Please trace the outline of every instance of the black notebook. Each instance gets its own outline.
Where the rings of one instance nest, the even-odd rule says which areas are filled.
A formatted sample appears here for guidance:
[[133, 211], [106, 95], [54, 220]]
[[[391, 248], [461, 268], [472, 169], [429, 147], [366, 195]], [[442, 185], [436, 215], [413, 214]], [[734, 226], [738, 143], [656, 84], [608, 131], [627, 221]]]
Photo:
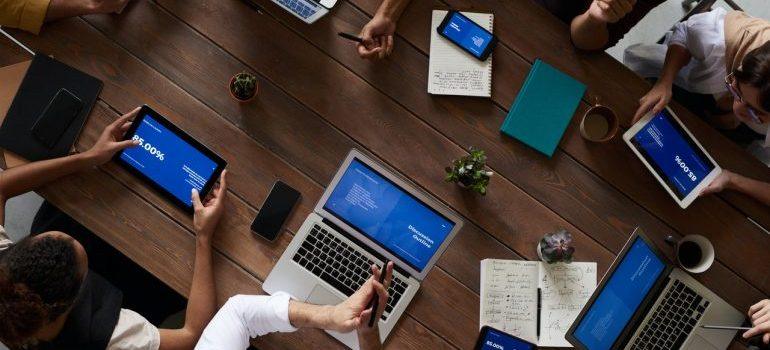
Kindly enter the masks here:
[[[30, 161], [36, 161], [64, 156], [69, 153], [81, 130], [102, 88], [102, 81], [45, 55], [38, 54], [34, 58], [0, 128], [0, 147], [16, 154]], [[60, 90], [66, 90], [82, 103], [79, 109], [74, 111], [74, 116], [54, 113], [45, 113], [48, 106], [52, 103], [58, 103], [57, 93], [61, 97]], [[40, 125], [57, 126], [57, 130], [40, 130]], [[66, 118], [66, 120], [43, 120], [40, 118]], [[55, 137], [39, 137], [44, 133]]]

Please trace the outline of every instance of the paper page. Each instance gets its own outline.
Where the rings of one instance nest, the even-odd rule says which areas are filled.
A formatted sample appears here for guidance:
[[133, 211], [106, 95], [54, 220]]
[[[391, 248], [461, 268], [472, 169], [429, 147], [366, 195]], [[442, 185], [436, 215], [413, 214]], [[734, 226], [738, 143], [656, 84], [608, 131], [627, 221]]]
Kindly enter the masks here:
[[[436, 29], [441, 23], [448, 11], [434, 10], [432, 14], [431, 39], [429, 62], [428, 93], [443, 95], [454, 95], [491, 97], [491, 82], [492, 56], [483, 62], [473, 57], [445, 38], [439, 35]], [[493, 14], [462, 12], [469, 18], [483, 27], [492, 32]]]
[[592, 294], [596, 286], [597, 276], [597, 264], [592, 262], [574, 262], [570, 264], [559, 263], [553, 264], [541, 263], [539, 271], [539, 288], [541, 289], [540, 338], [537, 344], [542, 347], [573, 347], [564, 337], [568, 329]]
[[519, 337], [533, 343], [537, 343], [537, 291], [539, 262], [507, 260], [485, 259], [481, 263], [480, 327], [488, 325]]

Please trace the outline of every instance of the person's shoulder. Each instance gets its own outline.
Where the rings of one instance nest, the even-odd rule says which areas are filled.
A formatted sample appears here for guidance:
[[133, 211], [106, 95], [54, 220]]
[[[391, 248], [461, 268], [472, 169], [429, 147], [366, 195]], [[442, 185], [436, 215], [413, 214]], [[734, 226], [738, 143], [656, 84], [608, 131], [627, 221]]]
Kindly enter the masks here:
[[125, 309], [121, 309], [117, 325], [116, 325], [109, 343], [107, 350], [128, 349], [139, 349], [158, 350], [160, 343], [160, 337], [159, 330], [145, 318], [132, 310]]

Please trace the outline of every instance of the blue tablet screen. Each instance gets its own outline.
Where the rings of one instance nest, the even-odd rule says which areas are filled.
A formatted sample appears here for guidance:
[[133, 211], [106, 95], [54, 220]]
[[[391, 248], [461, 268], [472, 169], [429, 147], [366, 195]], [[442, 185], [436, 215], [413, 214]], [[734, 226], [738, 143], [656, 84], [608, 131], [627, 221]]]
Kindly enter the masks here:
[[488, 329], [484, 337], [479, 344], [478, 350], [534, 350], [535, 346], [529, 343], [502, 332], [495, 329]]
[[127, 149], [121, 153], [120, 158], [126, 163], [134, 168], [184, 203], [191, 206], [191, 190], [194, 188], [201, 191], [217, 167], [217, 163], [165, 127], [149, 115], [145, 115], [135, 132], [132, 139], [141, 141], [139, 146]]
[[716, 166], [690, 138], [680, 125], [673, 118], [665, 108], [653, 117], [631, 140], [648, 162], [674, 192], [680, 200], [688, 196]]

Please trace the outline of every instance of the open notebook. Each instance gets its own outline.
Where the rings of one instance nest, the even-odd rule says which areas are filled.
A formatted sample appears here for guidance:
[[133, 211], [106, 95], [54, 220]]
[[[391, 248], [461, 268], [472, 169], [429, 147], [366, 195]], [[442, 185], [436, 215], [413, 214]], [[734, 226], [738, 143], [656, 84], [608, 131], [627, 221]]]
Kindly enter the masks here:
[[514, 335], [543, 347], [573, 347], [565, 338], [566, 332], [594, 291], [597, 279], [597, 263], [581, 262], [548, 264], [543, 262], [493, 259], [481, 260], [480, 327], [488, 325]]
[[[453, 95], [491, 97], [492, 83], [492, 56], [482, 62], [465, 52], [447, 39], [439, 35], [437, 29], [448, 12], [435, 9], [432, 13], [431, 38], [429, 64], [428, 93], [440, 95]], [[492, 33], [493, 27], [493, 14], [462, 12], [469, 18]]]

